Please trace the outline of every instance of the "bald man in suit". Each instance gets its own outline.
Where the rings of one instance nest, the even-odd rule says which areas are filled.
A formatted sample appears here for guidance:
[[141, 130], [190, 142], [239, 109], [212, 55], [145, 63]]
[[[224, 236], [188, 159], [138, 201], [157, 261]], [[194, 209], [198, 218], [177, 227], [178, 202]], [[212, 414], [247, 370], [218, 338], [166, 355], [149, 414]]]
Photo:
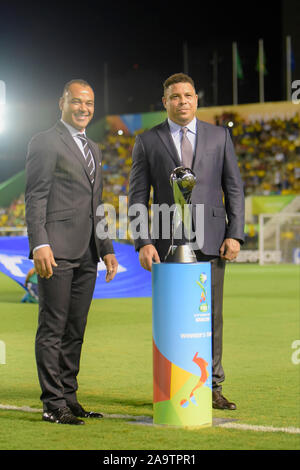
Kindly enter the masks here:
[[[130, 176], [129, 199], [129, 208], [136, 204], [141, 204], [148, 208], [151, 186], [153, 190], [153, 204], [168, 204], [170, 208], [175, 203], [169, 179], [174, 168], [184, 166], [181, 146], [184, 134], [188, 139], [188, 145], [191, 149], [190, 167], [196, 175], [196, 184], [193, 190], [191, 204], [204, 204], [204, 237], [203, 246], [196, 249], [197, 260], [210, 262], [212, 270], [212, 312], [213, 354], [213, 375], [212, 379], [213, 391], [213, 408], [235, 410], [237, 405], [225, 398], [222, 393], [222, 386], [225, 376], [222, 364], [223, 307], [223, 289], [225, 266], [226, 261], [235, 259], [244, 240], [244, 201], [243, 186], [232, 142], [228, 130], [196, 119], [197, 99], [194, 83], [191, 77], [181, 73], [172, 75], [164, 83], [163, 103], [168, 115], [167, 120], [137, 137], [133, 151], [133, 162]], [[152, 262], [164, 261], [171, 242], [171, 233], [169, 238], [163, 237], [161, 227], [154, 227], [152, 233], [158, 234], [156, 239], [152, 239], [148, 229], [148, 216], [141, 223], [143, 229], [135, 239], [135, 246], [138, 251], [141, 265], [147, 270], [151, 270]], [[201, 240], [199, 223], [194, 219], [197, 240]], [[185, 244], [185, 239], [174, 240], [178, 244]]]
[[46, 421], [67, 424], [84, 424], [83, 418], [101, 418], [103, 414], [84, 410], [77, 399], [77, 377], [79, 370], [81, 351], [88, 313], [92, 298], [97, 275], [97, 263], [102, 258], [107, 267], [106, 281], [110, 282], [116, 274], [118, 265], [111, 240], [101, 229], [103, 220], [96, 214], [97, 208], [102, 202], [101, 153], [97, 145], [86, 136], [85, 130], [94, 114], [94, 93], [91, 87], [86, 81], [80, 79], [70, 81], [66, 84], [59, 102], [61, 118], [54, 127], [33, 137], [29, 145], [26, 163], [26, 189], [25, 193], [26, 217], [30, 250], [38, 276], [39, 300], [39, 319], [36, 340], [36, 357], [39, 379], [42, 391], [41, 398], [44, 410], [42, 419]]

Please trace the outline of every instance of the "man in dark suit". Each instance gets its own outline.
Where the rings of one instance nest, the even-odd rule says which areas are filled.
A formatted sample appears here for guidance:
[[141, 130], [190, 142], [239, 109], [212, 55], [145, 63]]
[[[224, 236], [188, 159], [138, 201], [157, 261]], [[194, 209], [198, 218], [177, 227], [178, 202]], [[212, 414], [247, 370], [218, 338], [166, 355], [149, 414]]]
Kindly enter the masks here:
[[[170, 174], [176, 167], [183, 166], [191, 168], [196, 175], [196, 184], [193, 190], [191, 202], [193, 206], [200, 204], [204, 205], [204, 237], [203, 246], [196, 250], [197, 261], [210, 261], [212, 269], [212, 317], [213, 347], [213, 407], [221, 409], [236, 409], [235, 403], [229, 402], [222, 394], [222, 383], [225, 377], [222, 365], [223, 297], [223, 285], [226, 260], [233, 260], [237, 255], [244, 240], [244, 202], [243, 187], [232, 142], [228, 130], [196, 119], [197, 99], [193, 80], [185, 74], [174, 74], [164, 82], [163, 103], [169, 119], [137, 137], [133, 151], [133, 160], [130, 178], [129, 197], [129, 209], [135, 204], [142, 204], [148, 208], [151, 185], [153, 189], [153, 203], [159, 205], [166, 204], [170, 207], [175, 203], [170, 182]], [[163, 237], [161, 227], [154, 227], [152, 233], [159, 234], [157, 239], [151, 239], [151, 234], [147, 231], [148, 217], [144, 217], [139, 235], [135, 237], [135, 246], [139, 253], [140, 263], [146, 270], [151, 270], [152, 262], [164, 261], [170, 244], [170, 238]], [[194, 219], [195, 230], [197, 234], [201, 228]], [[175, 244], [185, 243], [183, 238]]]
[[96, 213], [102, 197], [101, 154], [97, 145], [85, 136], [85, 130], [94, 113], [94, 92], [87, 82], [81, 79], [67, 82], [59, 102], [61, 118], [54, 127], [33, 137], [29, 145], [26, 163], [26, 189], [25, 193], [26, 217], [30, 250], [38, 277], [39, 301], [39, 319], [36, 340], [36, 357], [39, 379], [42, 391], [41, 398], [44, 407], [43, 420], [67, 424], [85, 424], [81, 417], [102, 418], [102, 414], [86, 411], [78, 402], [76, 394], [81, 351], [88, 312], [92, 299], [97, 273], [97, 263], [101, 257], [107, 267], [106, 282], [112, 281], [116, 273], [118, 264], [114, 254], [112, 243], [101, 228], [105, 227]]

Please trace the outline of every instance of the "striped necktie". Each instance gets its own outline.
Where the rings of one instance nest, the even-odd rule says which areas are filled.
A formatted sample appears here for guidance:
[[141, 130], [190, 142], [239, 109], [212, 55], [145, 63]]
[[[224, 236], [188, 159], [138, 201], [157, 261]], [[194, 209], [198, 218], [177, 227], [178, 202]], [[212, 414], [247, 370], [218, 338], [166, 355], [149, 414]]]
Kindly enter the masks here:
[[84, 155], [90, 179], [92, 184], [94, 183], [95, 171], [95, 164], [91, 149], [90, 148], [87, 139], [84, 134], [76, 134], [76, 138], [77, 137], [81, 140], [83, 147], [84, 151]]
[[181, 154], [183, 166], [190, 168], [192, 167], [193, 159], [193, 150], [192, 145], [189, 140], [187, 136], [188, 127], [184, 127], [180, 130], [182, 131], [181, 150]]

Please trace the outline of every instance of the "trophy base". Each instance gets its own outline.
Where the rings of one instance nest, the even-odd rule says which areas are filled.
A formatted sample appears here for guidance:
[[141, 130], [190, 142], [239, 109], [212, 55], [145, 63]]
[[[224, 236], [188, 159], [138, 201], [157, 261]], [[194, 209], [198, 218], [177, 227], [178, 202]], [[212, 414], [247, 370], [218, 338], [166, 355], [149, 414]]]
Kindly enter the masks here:
[[188, 245], [181, 245], [177, 246], [171, 245], [166, 256], [164, 261], [166, 262], [175, 263], [196, 263], [197, 259], [195, 254], [191, 247]]

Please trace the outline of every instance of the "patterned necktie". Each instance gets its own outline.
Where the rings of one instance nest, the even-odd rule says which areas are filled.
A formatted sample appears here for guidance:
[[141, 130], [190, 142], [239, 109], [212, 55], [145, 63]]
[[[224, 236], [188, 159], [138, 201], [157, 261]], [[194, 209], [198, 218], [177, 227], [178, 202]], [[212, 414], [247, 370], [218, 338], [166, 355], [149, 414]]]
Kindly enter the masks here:
[[190, 168], [192, 167], [193, 157], [193, 149], [191, 144], [187, 136], [188, 127], [184, 127], [181, 129], [182, 133], [181, 148], [181, 152], [182, 162], [184, 167]]
[[92, 184], [94, 183], [95, 169], [95, 164], [93, 156], [90, 147], [89, 147], [87, 139], [84, 134], [76, 134], [76, 138], [77, 137], [81, 140], [83, 147], [84, 151], [84, 155], [88, 170], [90, 179]]

